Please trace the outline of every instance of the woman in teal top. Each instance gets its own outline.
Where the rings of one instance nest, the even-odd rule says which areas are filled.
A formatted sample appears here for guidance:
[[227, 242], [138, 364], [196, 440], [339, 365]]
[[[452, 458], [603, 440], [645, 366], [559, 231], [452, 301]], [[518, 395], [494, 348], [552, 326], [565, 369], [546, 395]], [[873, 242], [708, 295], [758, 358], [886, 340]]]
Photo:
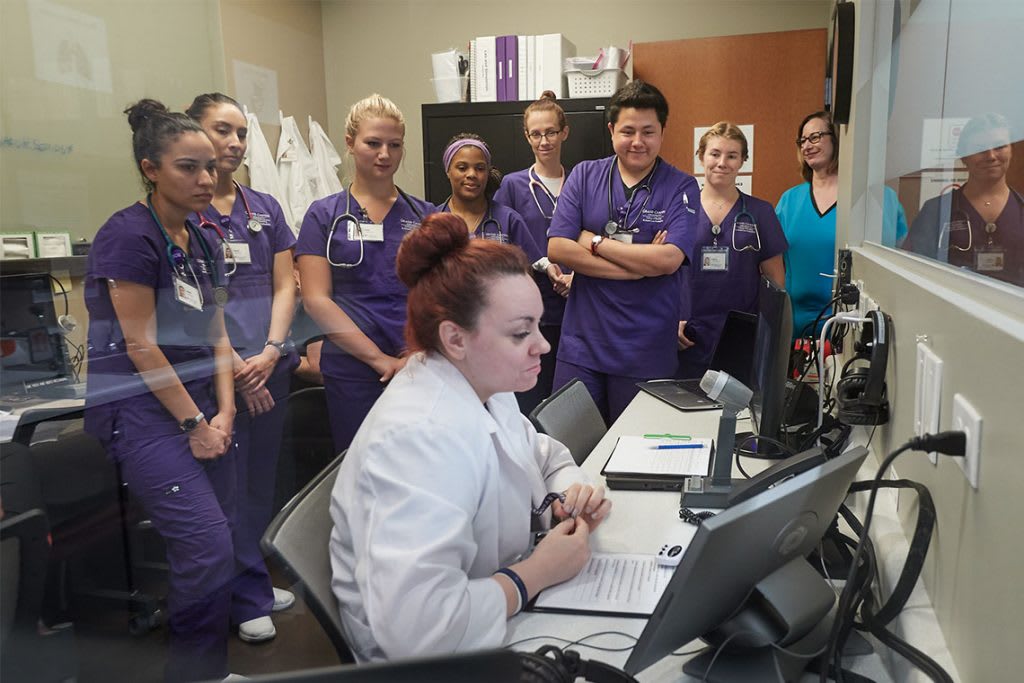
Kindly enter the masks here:
[[[785, 255], [786, 288], [792, 301], [794, 322], [793, 339], [820, 332], [821, 322], [812, 330], [812, 325], [832, 299], [833, 279], [827, 275], [834, 272], [839, 143], [835, 127], [828, 112], [818, 111], [805, 117], [798, 130], [797, 145], [803, 183], [787, 190], [781, 197], [776, 208], [789, 248]], [[895, 194], [888, 186], [884, 191], [883, 235], [895, 228], [895, 243], [899, 243], [907, 233], [907, 220]], [[827, 319], [828, 312], [821, 319]]]

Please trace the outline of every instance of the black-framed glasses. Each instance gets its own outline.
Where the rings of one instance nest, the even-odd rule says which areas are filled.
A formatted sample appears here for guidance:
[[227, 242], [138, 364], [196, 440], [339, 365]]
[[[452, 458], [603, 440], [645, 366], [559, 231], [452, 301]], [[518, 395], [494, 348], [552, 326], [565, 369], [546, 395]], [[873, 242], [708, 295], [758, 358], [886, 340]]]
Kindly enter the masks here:
[[834, 134], [829, 131], [821, 131], [819, 132], [815, 132], [805, 137], [801, 137], [797, 138], [796, 143], [801, 148], [807, 141], [813, 144], [817, 144], [824, 136], [831, 136]]
[[549, 130], [544, 132], [536, 131], [527, 132], [527, 136], [532, 142], [537, 143], [543, 139], [545, 141], [551, 141], [557, 138], [557, 136], [562, 132], [562, 128], [557, 130]]

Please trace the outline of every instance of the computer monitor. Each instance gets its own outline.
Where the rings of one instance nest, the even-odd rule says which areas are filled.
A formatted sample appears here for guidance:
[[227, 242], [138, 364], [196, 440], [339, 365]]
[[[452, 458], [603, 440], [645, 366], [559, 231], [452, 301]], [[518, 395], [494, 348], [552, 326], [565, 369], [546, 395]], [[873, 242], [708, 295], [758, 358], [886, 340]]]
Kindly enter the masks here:
[[57, 323], [49, 274], [19, 274], [0, 277], [0, 393], [6, 396], [31, 395], [47, 388], [71, 383], [69, 368], [62, 332]]
[[[754, 435], [776, 439], [780, 434], [785, 401], [785, 389], [790, 357], [790, 350], [793, 322], [792, 310], [789, 297], [785, 289], [779, 287], [767, 278], [761, 277], [758, 300], [758, 322], [755, 343], [750, 387], [753, 392], [750, 409]], [[785, 454], [766, 442], [756, 443], [756, 453], [766, 457], [781, 457]]]
[[643, 670], [693, 639], [702, 638], [710, 647], [683, 668], [688, 674], [711, 681], [758, 681], [795, 680], [811, 658], [785, 654], [774, 645], [805, 656], [823, 649], [831, 627], [829, 613], [836, 599], [832, 589], [805, 559], [829, 527], [868, 451], [860, 446], [782, 481], [702, 522], [624, 667], [631, 675]]

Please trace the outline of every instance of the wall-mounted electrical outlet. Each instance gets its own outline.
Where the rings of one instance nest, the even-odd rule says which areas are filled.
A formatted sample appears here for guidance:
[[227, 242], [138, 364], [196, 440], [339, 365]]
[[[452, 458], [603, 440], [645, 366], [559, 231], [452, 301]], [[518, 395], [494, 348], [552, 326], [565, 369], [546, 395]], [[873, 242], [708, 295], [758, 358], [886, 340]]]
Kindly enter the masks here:
[[955, 457], [972, 487], [977, 490], [979, 486], [982, 419], [979, 413], [962, 394], [956, 393], [953, 398], [952, 429], [958, 431], [963, 431], [966, 436], [966, 448], [964, 457]]
[[[919, 436], [927, 433], [936, 434], [939, 430], [941, 400], [942, 368], [943, 362], [928, 345], [922, 342], [917, 343], [914, 426], [915, 434]], [[934, 451], [927, 455], [933, 465], [937, 464], [937, 455]]]

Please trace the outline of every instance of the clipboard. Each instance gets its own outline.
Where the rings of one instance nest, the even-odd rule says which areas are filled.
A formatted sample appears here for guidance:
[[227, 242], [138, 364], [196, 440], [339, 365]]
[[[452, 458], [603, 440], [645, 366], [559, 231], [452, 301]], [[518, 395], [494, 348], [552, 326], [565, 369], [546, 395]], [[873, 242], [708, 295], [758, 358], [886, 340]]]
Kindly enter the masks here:
[[[648, 438], [641, 436], [620, 436], [601, 472], [609, 489], [618, 490], [680, 491], [686, 479], [692, 476], [708, 476], [714, 453], [714, 443], [712, 439], [691, 439], [683, 442], [673, 439]], [[697, 448], [672, 448], [686, 444]]]

